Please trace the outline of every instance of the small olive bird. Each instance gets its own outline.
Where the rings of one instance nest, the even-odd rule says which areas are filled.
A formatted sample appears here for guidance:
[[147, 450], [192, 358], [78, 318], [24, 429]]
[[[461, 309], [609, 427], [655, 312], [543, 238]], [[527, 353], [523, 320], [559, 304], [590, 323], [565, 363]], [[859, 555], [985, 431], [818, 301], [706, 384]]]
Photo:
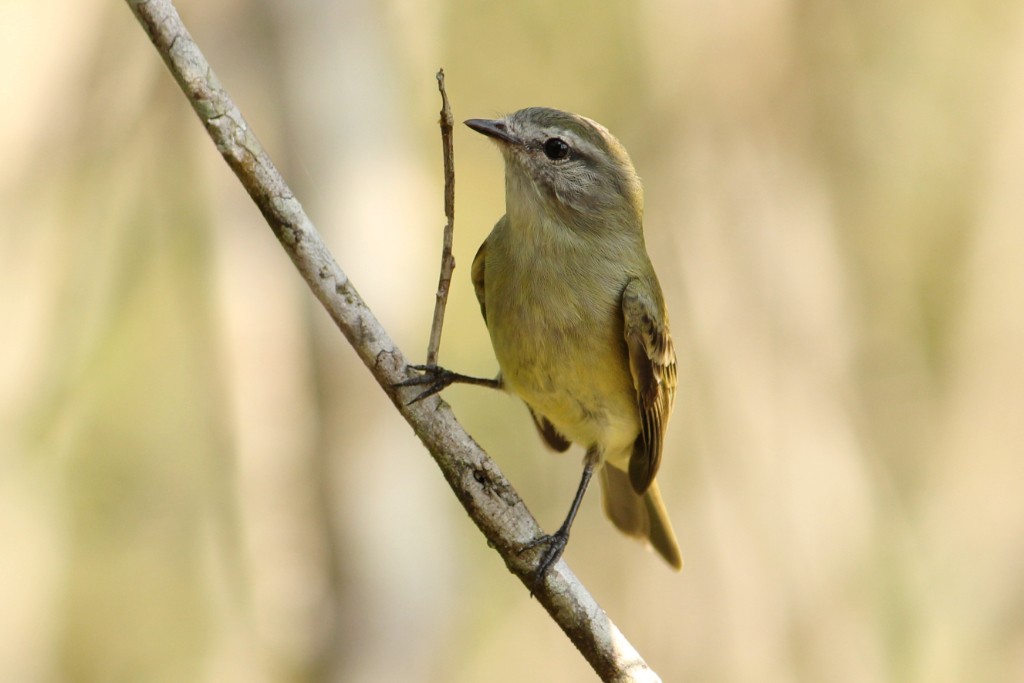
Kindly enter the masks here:
[[545, 443], [560, 453], [576, 442], [586, 448], [583, 476], [565, 521], [554, 534], [540, 537], [525, 547], [544, 546], [535, 577], [537, 586], [565, 549], [573, 521], [595, 468], [600, 471], [605, 511], [617, 528], [629, 535], [645, 538], [674, 569], [682, 569], [681, 554], [655, 479], [662, 456], [664, 436], [676, 390], [676, 361], [662, 292], [646, 250], [642, 229], [642, 186], [625, 149], [605, 127], [580, 115], [534, 106], [495, 120], [471, 119], [465, 125], [495, 141], [505, 160], [506, 212], [481, 246], [472, 264], [472, 281], [501, 371], [495, 380], [469, 377], [435, 366], [412, 366], [423, 373], [401, 385], [429, 385], [414, 401], [437, 392], [455, 381], [502, 388], [524, 400]]

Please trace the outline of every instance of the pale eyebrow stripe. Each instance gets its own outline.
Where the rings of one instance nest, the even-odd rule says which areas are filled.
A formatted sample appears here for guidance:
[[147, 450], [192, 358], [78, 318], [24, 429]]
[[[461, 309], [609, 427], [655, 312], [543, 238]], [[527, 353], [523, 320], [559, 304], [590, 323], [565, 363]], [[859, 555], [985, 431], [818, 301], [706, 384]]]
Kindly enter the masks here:
[[596, 159], [608, 156], [606, 152], [599, 147], [580, 137], [575, 131], [564, 129], [555, 133], [556, 136], [561, 138], [569, 143], [573, 150], [581, 156], [591, 159]]

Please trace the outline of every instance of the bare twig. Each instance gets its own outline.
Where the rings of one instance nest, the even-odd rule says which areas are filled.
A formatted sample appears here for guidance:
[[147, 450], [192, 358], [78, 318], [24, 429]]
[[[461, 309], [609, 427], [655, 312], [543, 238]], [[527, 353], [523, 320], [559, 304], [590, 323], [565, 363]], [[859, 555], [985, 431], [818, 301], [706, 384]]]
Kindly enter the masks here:
[[[408, 406], [393, 385], [407, 376], [406, 361], [335, 260], [233, 102], [222, 87], [169, 0], [126, 0], [179, 84], [225, 160], [251, 196], [300, 274], [402, 415], [428, 449], [463, 506], [508, 567], [527, 587], [531, 586], [537, 554], [516, 552], [542, 532], [518, 495], [491, 460], [457, 422], [447, 405], [435, 396]], [[562, 560], [551, 569], [535, 596], [604, 681], [660, 681]]]
[[441, 68], [436, 75], [442, 102], [439, 121], [442, 141], [444, 172], [444, 207], [446, 222], [443, 234], [441, 265], [434, 312], [426, 358], [427, 365], [437, 365], [445, 311], [455, 261], [452, 253], [454, 221], [454, 165], [452, 136], [453, 132], [453, 118], [445, 87], [444, 72]]

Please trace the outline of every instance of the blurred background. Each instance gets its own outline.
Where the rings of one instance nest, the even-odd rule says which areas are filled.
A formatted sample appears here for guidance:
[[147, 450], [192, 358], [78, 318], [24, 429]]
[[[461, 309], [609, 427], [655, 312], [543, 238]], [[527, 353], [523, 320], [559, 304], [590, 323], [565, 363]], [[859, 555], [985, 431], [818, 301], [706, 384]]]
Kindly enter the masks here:
[[[456, 121], [542, 104], [575, 111], [604, 122], [629, 149], [646, 186], [646, 236], [670, 306], [681, 385], [659, 479], [687, 560], [679, 575], [603, 519], [597, 494], [586, 499], [565, 558], [665, 682], [1010, 682], [1024, 679], [1024, 5], [1008, 0], [912, 2], [562, 2], [181, 0], [178, 8], [202, 49], [357, 287], [407, 356], [421, 360], [426, 348], [444, 219], [435, 70], [444, 65]], [[427, 454], [315, 301], [213, 146], [124, 2], [56, 1], [0, 4], [0, 150], [0, 681], [174, 681], [590, 681], [591, 670], [471, 525]], [[465, 373], [491, 375], [497, 368], [469, 281], [470, 259], [503, 209], [502, 164], [493, 146], [460, 125], [456, 132], [456, 270], [440, 360]], [[555, 457], [542, 448], [523, 405], [506, 396], [456, 386], [444, 395], [549, 530], [561, 522], [578, 480], [581, 451]]]

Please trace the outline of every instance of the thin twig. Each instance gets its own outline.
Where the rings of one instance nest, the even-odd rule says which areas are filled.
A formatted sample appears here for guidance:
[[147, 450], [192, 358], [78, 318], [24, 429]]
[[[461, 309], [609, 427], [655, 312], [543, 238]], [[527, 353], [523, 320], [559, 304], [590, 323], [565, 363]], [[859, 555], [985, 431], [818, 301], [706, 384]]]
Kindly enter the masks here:
[[[516, 492], [493, 462], [464, 430], [446, 404], [435, 396], [408, 406], [393, 385], [409, 376], [406, 361], [335, 260], [241, 114], [222, 87], [169, 0], [126, 0], [189, 100], [217, 148], [250, 195], [298, 271], [396, 407], [432, 455], [452, 489], [486, 539], [525, 586], [530, 587], [537, 558], [533, 552], [519, 554], [518, 550], [542, 532]], [[558, 561], [534, 595], [604, 681], [659, 681], [657, 677], [564, 563]]]
[[436, 76], [442, 101], [439, 121], [442, 141], [444, 172], [444, 207], [446, 223], [443, 233], [442, 253], [439, 280], [431, 329], [426, 358], [426, 364], [437, 365], [445, 311], [455, 261], [452, 253], [454, 221], [454, 191], [453, 122], [453, 118], [445, 86], [443, 67]]

